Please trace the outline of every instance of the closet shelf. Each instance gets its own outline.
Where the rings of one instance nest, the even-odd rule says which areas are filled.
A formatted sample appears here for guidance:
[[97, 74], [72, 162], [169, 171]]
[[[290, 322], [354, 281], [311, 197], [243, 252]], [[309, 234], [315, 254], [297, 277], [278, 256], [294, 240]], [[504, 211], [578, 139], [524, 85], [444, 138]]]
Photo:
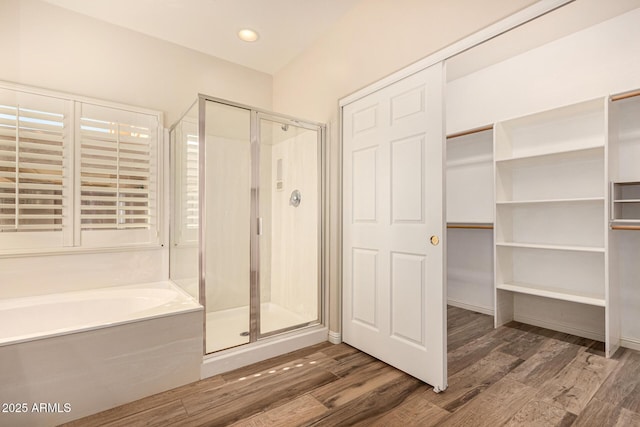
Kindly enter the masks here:
[[497, 242], [495, 246], [502, 247], [520, 248], [531, 249], [549, 250], [564, 251], [585, 252], [598, 253], [604, 253], [606, 249], [602, 247], [580, 246], [561, 245], [545, 244], [519, 243], [511, 242]]
[[466, 130], [450, 134], [446, 136], [447, 140], [458, 138], [460, 137], [487, 131], [492, 131], [494, 127], [493, 124], [489, 125], [488, 125], [476, 128]]
[[568, 160], [572, 158], [581, 157], [587, 155], [601, 153], [604, 149], [604, 144], [600, 145], [595, 145], [586, 147], [582, 147], [568, 150], [547, 152], [523, 155], [519, 155], [495, 159], [496, 166], [500, 166], [505, 165], [512, 166], [513, 164], [527, 162], [540, 162], [544, 163], [548, 162], [550, 158], [557, 158], [557, 160], [564, 161]]
[[637, 222], [639, 225], [611, 225], [611, 229], [614, 230], [623, 230], [636, 231], [640, 231], [640, 225], [640, 221]]
[[447, 223], [447, 228], [450, 229], [486, 229], [490, 230], [494, 228], [494, 227], [493, 223], [480, 223], [467, 222], [463, 223]]
[[640, 96], [640, 90], [635, 90], [623, 93], [614, 95], [611, 96], [611, 101], [615, 102], [618, 101], [638, 96]]
[[510, 206], [517, 205], [540, 204], [569, 203], [597, 202], [604, 202], [606, 198], [602, 197], [589, 197], [585, 198], [574, 198], [552, 199], [522, 200], [500, 201], [496, 201], [496, 205], [501, 205]]
[[555, 299], [596, 306], [605, 307], [605, 300], [604, 296], [574, 292], [568, 290], [527, 284], [511, 283], [501, 283], [496, 285], [497, 289], [509, 291], [523, 294], [532, 295]]

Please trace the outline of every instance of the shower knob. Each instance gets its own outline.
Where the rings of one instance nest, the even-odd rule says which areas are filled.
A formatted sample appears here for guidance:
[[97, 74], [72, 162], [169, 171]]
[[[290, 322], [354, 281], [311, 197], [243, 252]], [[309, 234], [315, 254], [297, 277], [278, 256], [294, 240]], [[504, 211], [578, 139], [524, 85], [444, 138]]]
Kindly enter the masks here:
[[299, 190], [295, 190], [290, 194], [289, 204], [294, 207], [298, 207], [301, 201], [301, 194]]

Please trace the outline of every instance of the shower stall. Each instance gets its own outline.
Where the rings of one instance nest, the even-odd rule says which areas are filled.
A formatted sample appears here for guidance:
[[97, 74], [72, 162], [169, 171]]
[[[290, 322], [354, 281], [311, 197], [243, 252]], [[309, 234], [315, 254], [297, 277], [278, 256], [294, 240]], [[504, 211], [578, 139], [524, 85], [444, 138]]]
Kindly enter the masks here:
[[204, 331], [204, 353], [215, 356], [309, 330], [323, 328], [324, 307], [323, 204], [325, 189], [324, 177], [325, 161], [324, 148], [325, 128], [322, 124], [306, 121], [199, 94], [197, 101], [170, 130], [171, 158], [171, 219], [170, 278], [198, 300], [205, 308]]

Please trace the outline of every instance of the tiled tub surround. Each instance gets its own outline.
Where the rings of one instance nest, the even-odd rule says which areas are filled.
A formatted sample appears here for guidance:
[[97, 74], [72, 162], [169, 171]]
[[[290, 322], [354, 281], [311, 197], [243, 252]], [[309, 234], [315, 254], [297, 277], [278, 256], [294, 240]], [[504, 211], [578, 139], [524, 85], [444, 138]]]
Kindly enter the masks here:
[[169, 281], [148, 284], [124, 286], [25, 298], [0, 300], [0, 405], [0, 425], [25, 426], [48, 426], [71, 420], [191, 382], [199, 379], [202, 360], [202, 306]]

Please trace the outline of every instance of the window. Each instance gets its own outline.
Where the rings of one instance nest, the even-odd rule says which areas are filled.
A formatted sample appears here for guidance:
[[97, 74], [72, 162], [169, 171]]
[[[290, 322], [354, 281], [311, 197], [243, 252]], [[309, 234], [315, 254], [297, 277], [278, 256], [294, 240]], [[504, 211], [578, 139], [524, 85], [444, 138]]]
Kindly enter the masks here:
[[197, 123], [185, 119], [176, 127], [174, 140], [176, 169], [178, 178], [176, 184], [176, 199], [177, 204], [174, 209], [175, 215], [176, 244], [183, 244], [195, 243], [198, 241], [199, 219], [199, 150]]
[[156, 117], [88, 104], [82, 104], [78, 122], [78, 132], [80, 143], [80, 226], [83, 245], [88, 246], [101, 246], [110, 241], [128, 244], [149, 242], [157, 238], [157, 149], [157, 134], [158, 122]]
[[198, 137], [197, 132], [186, 134], [186, 166], [184, 176], [186, 187], [183, 197], [186, 225], [187, 229], [198, 229], [199, 225], [199, 185], [198, 181], [199, 167], [198, 157], [199, 153]]
[[64, 190], [70, 182], [67, 167], [69, 152], [68, 101], [0, 89], [0, 234], [6, 249], [33, 247], [64, 246], [65, 238], [64, 233], [65, 219], [69, 214], [70, 203]]
[[69, 247], [116, 247], [124, 245], [158, 244], [158, 143], [159, 115], [91, 104], [67, 98], [37, 94], [11, 88], [0, 88], [0, 253], [42, 248], [51, 249]]

